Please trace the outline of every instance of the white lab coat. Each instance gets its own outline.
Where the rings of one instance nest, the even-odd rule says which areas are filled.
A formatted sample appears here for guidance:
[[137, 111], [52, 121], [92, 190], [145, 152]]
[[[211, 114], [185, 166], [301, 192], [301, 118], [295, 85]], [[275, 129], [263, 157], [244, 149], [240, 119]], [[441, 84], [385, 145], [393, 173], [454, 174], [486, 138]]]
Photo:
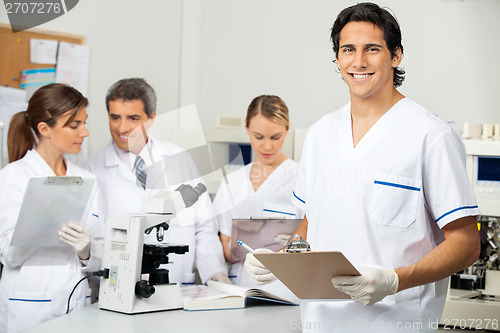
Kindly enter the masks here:
[[[255, 192], [250, 177], [251, 163], [229, 174], [226, 181], [223, 179], [214, 199], [214, 205], [219, 221], [220, 233], [231, 236], [232, 218], [271, 217], [302, 218], [304, 213], [290, 202], [297, 174], [297, 163], [291, 159], [287, 159], [272, 172]], [[279, 296], [296, 301], [296, 297], [279, 281], [263, 286], [255, 286], [249, 279], [242, 262], [238, 262], [231, 265], [229, 276], [234, 284], [250, 287], [257, 287], [268, 291]]]
[[[7, 165], [0, 172], [0, 260], [4, 266], [2, 276], [0, 280], [0, 332], [17, 332], [64, 314], [66, 310], [68, 298], [75, 284], [88, 273], [100, 269], [102, 253], [104, 230], [104, 224], [97, 216], [97, 197], [93, 202], [88, 219], [81, 221], [81, 225], [91, 233], [91, 256], [87, 266], [83, 267], [73, 249], [63, 248], [42, 248], [24, 253], [10, 247], [11, 240], [13, 235], [27, 183], [32, 178], [41, 178], [55, 175], [51, 168], [35, 150], [30, 150], [22, 159]], [[90, 304], [90, 290], [86, 280], [81, 283], [72, 296], [70, 311], [76, 310]], [[89, 172], [78, 167], [66, 160], [67, 176], [80, 176], [84, 178], [95, 178]]]
[[[194, 186], [203, 181], [200, 176], [193, 162], [181, 148], [168, 142], [156, 140], [150, 137], [146, 146], [150, 151], [141, 153], [146, 161], [147, 185], [145, 190], [137, 184], [135, 175], [132, 171], [130, 166], [125, 164], [119, 157], [112, 142], [88, 160], [84, 166], [95, 174], [100, 184], [100, 197], [102, 201], [103, 216], [122, 213], [141, 213], [144, 198], [153, 196], [161, 189], [175, 190], [180, 184], [189, 184]], [[217, 237], [212, 204], [207, 193], [205, 192], [193, 206], [180, 212], [177, 217], [169, 222], [169, 228], [165, 233], [164, 242], [176, 244], [185, 244], [189, 246], [189, 252], [183, 255], [173, 254], [169, 255], [169, 265], [164, 265], [169, 271], [169, 277], [171, 282], [190, 284], [195, 282], [194, 266], [195, 262], [203, 284], [217, 272], [224, 272], [226, 268], [220, 243]], [[152, 232], [145, 242], [157, 242]], [[161, 172], [152, 175], [152, 169]]]
[[[455, 131], [412, 100], [405, 98], [384, 114], [353, 149], [350, 104], [323, 117], [310, 128], [306, 138], [293, 200], [296, 205], [305, 209], [308, 220], [307, 239], [314, 251], [334, 250], [341, 251], [356, 266], [369, 266], [381, 268], [394, 268], [406, 266], [421, 259], [444, 239], [441, 228], [460, 217], [480, 215], [465, 169], [465, 149]], [[370, 306], [365, 306], [353, 301], [301, 301], [301, 326], [305, 332], [339, 331], [344, 332], [431, 332], [435, 330], [443, 308], [447, 287], [447, 278], [438, 282], [407, 289]]]

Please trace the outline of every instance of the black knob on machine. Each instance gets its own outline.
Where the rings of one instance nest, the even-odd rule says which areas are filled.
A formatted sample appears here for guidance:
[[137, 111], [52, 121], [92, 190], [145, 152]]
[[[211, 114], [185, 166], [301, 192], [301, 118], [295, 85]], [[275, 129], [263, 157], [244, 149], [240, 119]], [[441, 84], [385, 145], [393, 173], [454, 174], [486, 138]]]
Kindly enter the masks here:
[[143, 280], [141, 280], [136, 283], [135, 290], [135, 294], [140, 297], [147, 298], [148, 298], [155, 293], [155, 289], [153, 286], [149, 285], [147, 281]]

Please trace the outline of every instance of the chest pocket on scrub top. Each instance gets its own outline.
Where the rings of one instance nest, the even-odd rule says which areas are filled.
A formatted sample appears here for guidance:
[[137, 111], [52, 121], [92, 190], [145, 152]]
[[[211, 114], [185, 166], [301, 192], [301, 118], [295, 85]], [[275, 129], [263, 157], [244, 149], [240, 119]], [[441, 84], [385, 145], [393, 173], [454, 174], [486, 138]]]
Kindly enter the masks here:
[[415, 179], [386, 174], [377, 174], [372, 185], [372, 192], [369, 204], [369, 213], [373, 222], [380, 225], [403, 228], [406, 228], [415, 221], [419, 197], [421, 193], [421, 183]]

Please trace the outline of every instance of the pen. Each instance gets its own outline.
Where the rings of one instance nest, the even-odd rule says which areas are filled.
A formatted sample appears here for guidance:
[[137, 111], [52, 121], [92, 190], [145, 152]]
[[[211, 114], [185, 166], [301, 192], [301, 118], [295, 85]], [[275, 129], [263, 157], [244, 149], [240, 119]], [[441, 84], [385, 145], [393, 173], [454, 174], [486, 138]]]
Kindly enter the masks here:
[[239, 241], [238, 239], [237, 244], [241, 246], [251, 253], [254, 253], [254, 250], [242, 241], [240, 239]]

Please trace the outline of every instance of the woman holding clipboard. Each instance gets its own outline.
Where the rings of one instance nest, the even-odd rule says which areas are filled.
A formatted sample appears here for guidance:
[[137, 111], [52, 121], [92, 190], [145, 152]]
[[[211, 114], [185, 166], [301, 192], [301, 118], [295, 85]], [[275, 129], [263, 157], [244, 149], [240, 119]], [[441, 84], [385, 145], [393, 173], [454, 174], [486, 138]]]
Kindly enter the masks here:
[[[100, 269], [104, 230], [104, 224], [99, 220], [95, 200], [88, 217], [74, 223], [70, 222], [59, 231], [61, 241], [71, 245], [72, 249], [44, 247], [25, 252], [13, 249], [11, 243], [27, 184], [31, 178], [43, 178], [51, 176], [79, 176], [85, 178], [94, 178], [92, 174], [74, 165], [64, 158], [64, 154], [79, 154], [84, 139], [89, 134], [85, 125], [87, 117], [86, 108], [88, 100], [73, 88], [62, 84], [51, 84], [38, 89], [30, 99], [27, 111], [17, 113], [12, 117], [8, 134], [9, 164], [0, 171], [0, 261], [4, 265], [0, 283], [0, 332], [17, 332], [31, 327], [65, 313], [69, 296], [75, 284], [89, 272]], [[90, 288], [85, 280], [76, 290], [72, 298], [70, 310], [78, 309], [90, 304]]]
[[[231, 262], [230, 240], [233, 218], [243, 219], [252, 217], [301, 218], [304, 214], [291, 204], [291, 197], [296, 177], [297, 163], [285, 156], [281, 150], [289, 128], [289, 113], [286, 105], [280, 97], [271, 95], [263, 95], [255, 98], [249, 105], [245, 121], [245, 128], [249, 136], [254, 158], [253, 162], [229, 174], [227, 178], [227, 183], [223, 180], [214, 199], [214, 206], [219, 217], [220, 229], [220, 236], [226, 261]], [[234, 284], [255, 287], [243, 268], [243, 262], [232, 263], [229, 276]], [[294, 296], [286, 289], [287, 293], [278, 296]], [[270, 293], [280, 293], [271, 286]], [[279, 289], [285, 288], [282, 284]]]

